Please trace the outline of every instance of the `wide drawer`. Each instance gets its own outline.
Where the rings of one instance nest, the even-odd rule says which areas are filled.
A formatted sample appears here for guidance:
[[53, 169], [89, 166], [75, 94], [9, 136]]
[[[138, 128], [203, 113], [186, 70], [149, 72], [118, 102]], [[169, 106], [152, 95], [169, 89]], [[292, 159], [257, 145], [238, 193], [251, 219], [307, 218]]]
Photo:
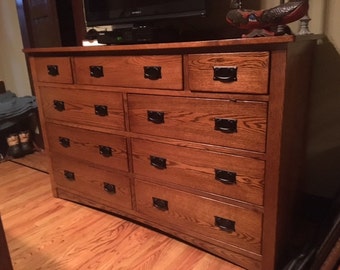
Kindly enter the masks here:
[[133, 167], [135, 173], [141, 175], [148, 177], [148, 179], [155, 179], [162, 183], [169, 183], [189, 187], [195, 190], [222, 195], [260, 205], [263, 205], [264, 161], [244, 157], [225, 154], [194, 149], [138, 139], [132, 139]]
[[46, 87], [40, 87], [43, 109], [46, 118], [77, 123], [82, 124], [122, 130], [125, 130], [124, 119], [123, 102], [121, 93], [94, 91], [90, 91], [70, 89]]
[[141, 88], [154, 88], [179, 90], [183, 89], [182, 66], [182, 57], [179, 55], [164, 55], [162, 56], [126, 56], [80, 57], [75, 57], [74, 61], [76, 74], [76, 83], [81, 84], [100, 85], [126, 87]]
[[92, 198], [96, 200], [96, 202], [103, 202], [112, 207], [132, 209], [131, 195], [129, 178], [123, 174], [113, 170], [100, 168], [102, 169], [95, 168], [93, 164], [84, 163], [59, 155], [54, 154], [52, 157], [52, 164], [54, 180], [55, 180], [58, 186], [70, 192], [81, 195], [87, 198]]
[[180, 229], [182, 233], [198, 237], [215, 244], [222, 245], [231, 245], [260, 254], [261, 250], [262, 218], [262, 214], [240, 207], [224, 203], [188, 193], [138, 180], [135, 181], [137, 211], [148, 217], [155, 222], [160, 223], [164, 226], [168, 226], [174, 229]]
[[268, 91], [269, 69], [269, 52], [244, 52], [242, 53], [206, 54], [190, 54], [188, 57], [189, 83], [189, 89], [193, 91], [226, 92], [245, 93], [266, 94]]
[[69, 57], [35, 57], [34, 60], [34, 68], [37, 76], [37, 80], [40, 82], [63, 83], [69, 83], [69, 84], [73, 83], [73, 79], [71, 66], [71, 62]]
[[128, 163], [126, 145], [126, 139], [120, 136], [104, 133], [91, 131], [82, 129], [63, 126], [50, 123], [46, 123], [47, 137], [50, 150], [53, 153], [58, 153], [72, 158], [85, 160], [97, 164], [124, 171], [128, 171]]
[[143, 95], [136, 95], [130, 94], [128, 98], [129, 115], [131, 131], [141, 133], [205, 143], [262, 152], [265, 152], [265, 144], [267, 121], [267, 103], [263, 102], [247, 102], [227, 100], [208, 99]]

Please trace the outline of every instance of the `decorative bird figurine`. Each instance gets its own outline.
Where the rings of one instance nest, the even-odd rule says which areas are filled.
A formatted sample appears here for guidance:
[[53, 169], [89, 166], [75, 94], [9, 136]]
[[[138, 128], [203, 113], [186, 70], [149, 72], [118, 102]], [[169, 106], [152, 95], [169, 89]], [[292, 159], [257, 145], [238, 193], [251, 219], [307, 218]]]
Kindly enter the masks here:
[[285, 34], [285, 31], [278, 31], [277, 29], [279, 25], [284, 25], [295, 21], [301, 18], [306, 15], [309, 7], [308, 0], [289, 0], [288, 2], [269, 9], [258, 10], [240, 9], [232, 9], [227, 13], [226, 18], [227, 22], [236, 27], [242, 29], [250, 31], [250, 33], [242, 36], [244, 37], [267, 36]]

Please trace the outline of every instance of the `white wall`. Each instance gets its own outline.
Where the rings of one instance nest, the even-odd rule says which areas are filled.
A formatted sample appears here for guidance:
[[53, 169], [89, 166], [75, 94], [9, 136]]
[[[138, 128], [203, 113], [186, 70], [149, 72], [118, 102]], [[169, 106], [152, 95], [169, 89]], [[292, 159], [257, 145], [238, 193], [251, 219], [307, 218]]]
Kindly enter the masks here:
[[325, 9], [325, 23], [324, 32], [332, 44], [334, 45], [338, 52], [340, 52], [340, 32], [339, 28], [340, 22], [340, 17], [338, 13], [340, 9], [340, 1], [338, 0], [327, 0], [329, 1], [324, 0], [319, 2], [325, 2], [327, 3]]
[[20, 30], [17, 14], [15, 0], [1, 0], [0, 3], [0, 74], [0, 80], [4, 81], [7, 89], [15, 93], [19, 96], [31, 95], [31, 91], [28, 74], [26, 66], [25, 57], [22, 51], [23, 48]]

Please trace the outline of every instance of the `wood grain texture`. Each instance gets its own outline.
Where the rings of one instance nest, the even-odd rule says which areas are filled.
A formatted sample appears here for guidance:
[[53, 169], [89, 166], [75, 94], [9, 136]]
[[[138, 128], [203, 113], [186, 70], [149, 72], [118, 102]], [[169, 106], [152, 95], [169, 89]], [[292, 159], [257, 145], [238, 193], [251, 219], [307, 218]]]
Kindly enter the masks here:
[[[146, 98], [142, 95], [130, 94], [128, 98], [130, 126], [132, 132], [159, 136], [206, 143], [262, 152], [265, 152], [265, 145], [267, 117], [267, 104], [263, 102], [253, 102], [249, 101], [245, 102], [232, 100], [206, 99], [174, 97], [150, 96]], [[237, 132], [226, 133], [215, 129], [215, 119], [219, 118], [224, 119], [229, 119], [237, 121]], [[147, 119], [147, 111], [164, 112], [164, 123], [155, 124]]]
[[[117, 170], [130, 178], [132, 209], [121, 209], [105, 200], [97, 199], [101, 192], [90, 192], [90, 186], [97, 189], [102, 184], [87, 177], [91, 173], [81, 166], [76, 166], [76, 174], [80, 173], [87, 188], [75, 188], [51, 181], [55, 196], [118, 214], [166, 232], [214, 254], [250, 269], [281, 269], [278, 263], [282, 258], [292, 221], [293, 199], [296, 192], [303, 142], [302, 125], [307, 92], [311, 65], [309, 48], [293, 43], [294, 37], [285, 37], [207, 41], [165, 44], [150, 44], [119, 46], [107, 46], [99, 48], [55, 48], [26, 50], [31, 61], [32, 75], [39, 103], [43, 101], [43, 90], [47, 88], [72, 90], [76, 93], [101, 92], [102, 97], [118, 93], [123, 97], [124, 127], [113, 129], [82, 122], [86, 120], [50, 119], [41, 105], [40, 113], [48, 151], [53, 156], [59, 153], [59, 159], [68, 156], [69, 160], [77, 159], [85, 165], [90, 162], [98, 175], [107, 176], [97, 171], [102, 168], [108, 171]], [[240, 176], [236, 181], [244, 181], [250, 176], [257, 189], [246, 198], [240, 194], [222, 194], [206, 185], [203, 189], [196, 188], [195, 178], [212, 177], [208, 163], [212, 161], [218, 170], [230, 168]], [[39, 68], [35, 64], [35, 56], [49, 58], [70, 56], [73, 84], [39, 80]], [[211, 78], [212, 66], [237, 66], [239, 80], [228, 90]], [[165, 157], [176, 170], [173, 174], [158, 176], [142, 168], [149, 162], [149, 148], [155, 151], [152, 155]], [[162, 80], [146, 80], [140, 71], [150, 65], [162, 66]], [[115, 158], [99, 159], [98, 145], [102, 143], [113, 148]], [[170, 209], [163, 212], [154, 212], [153, 197], [168, 201]], [[105, 77], [93, 78], [89, 74], [89, 65], [103, 65]], [[70, 138], [72, 146], [68, 149], [60, 147], [59, 136]], [[231, 77], [223, 68], [216, 76], [220, 79]], [[217, 225], [222, 230], [226, 228], [232, 233], [227, 237], [213, 226]], [[223, 155], [235, 155], [242, 158], [219, 159]], [[54, 174], [62, 174], [59, 163]], [[156, 121], [159, 114], [164, 114], [164, 119]], [[190, 185], [182, 183], [184, 178], [190, 180]], [[236, 227], [231, 228], [229, 221], [235, 221]], [[246, 161], [257, 159], [256, 165]], [[173, 79], [180, 74], [181, 81]], [[179, 81], [183, 87], [176, 90]], [[166, 143], [162, 153], [157, 152]], [[167, 157], [174, 152], [174, 159]], [[203, 153], [209, 152], [203, 159]]]
[[[65, 155], [77, 159], [81, 158], [90, 162], [93, 162], [99, 165], [117, 169], [124, 171], [128, 171], [128, 166], [126, 148], [126, 139], [123, 137], [107, 133], [91, 132], [86, 130], [73, 128], [49, 123], [47, 126], [48, 133], [50, 134], [48, 140], [51, 151]], [[100, 152], [100, 146], [110, 147], [112, 152], [112, 156], [103, 156]], [[69, 140], [71, 146], [62, 146], [60, 142], [60, 138], [65, 138]]]
[[[134, 173], [155, 180], [159, 179], [159, 183], [166, 184], [175, 184], [191, 188], [193, 192], [199, 190], [230, 197], [232, 198], [262, 205], [263, 201], [264, 172], [265, 162], [257, 159], [253, 159], [234, 155], [225, 155], [218, 152], [205, 151], [177, 146], [161, 143], [138, 139], [133, 139], [132, 144]], [[215, 170], [223, 170], [235, 174], [235, 182], [222, 181], [218, 181]], [[166, 169], [160, 169], [151, 165], [151, 156], [166, 159]]]
[[[199, 236], [206, 241], [224, 247], [229, 245], [233, 245], [241, 249], [259, 254], [261, 249], [261, 234], [262, 214], [243, 208], [202, 197], [192, 195], [192, 194], [141, 181], [137, 179], [135, 185], [136, 195], [137, 211], [158, 222], [169, 227], [177, 228], [181, 231], [196, 238]], [[235, 222], [235, 228], [230, 230], [220, 229], [215, 220], [218, 217]], [[152, 200], [154, 198], [166, 201], [168, 204], [168, 210], [158, 209]]]
[[0, 163], [1, 176], [0, 197], [0, 209], [7, 238], [14, 270], [37, 269], [52, 269], [59, 270], [82, 269], [111, 270], [110, 269], [133, 270], [182, 270], [238, 270], [242, 269], [223, 260], [178, 241], [164, 235], [111, 215], [70, 202], [52, 197], [50, 190], [49, 175], [11, 162]]
[[[182, 59], [181, 55], [163, 55], [161, 56], [126, 56], [82, 57], [74, 57], [76, 82], [79, 84], [92, 85], [103, 85], [124, 87], [143, 88], [151, 88], [181, 90], [183, 90], [182, 65]], [[149, 67], [152, 66], [161, 67], [161, 79], [146, 79], [144, 76], [144, 67]], [[90, 76], [89, 67], [92, 66], [102, 66], [103, 70], [104, 76], [97, 78]]]
[[[47, 119], [57, 120], [62, 121], [66, 120], [70, 122], [93, 126], [99, 125], [99, 126], [111, 129], [117, 129], [119, 130], [124, 129], [123, 99], [121, 93], [116, 93], [97, 91], [87, 91], [64, 88], [41, 87], [40, 89], [42, 98], [43, 109], [45, 112]], [[106, 106], [107, 110], [107, 114], [99, 115], [96, 111], [95, 106]], [[55, 105], [55, 102], [63, 102], [64, 108], [58, 110]]]
[[[215, 54], [192, 54], [188, 56], [189, 82], [189, 86], [190, 90], [197, 91], [220, 92], [249, 93], [266, 94], [268, 90], [269, 60], [269, 52], [245, 52], [241, 53]], [[236, 78], [234, 81], [222, 82], [218, 80], [214, 80], [214, 74], [213, 70], [218, 67], [225, 68], [236, 68]]]
[[[69, 57], [53, 57], [49, 58], [37, 58], [34, 60], [37, 73], [38, 80], [42, 82], [68, 83], [73, 83], [73, 78], [71, 68], [71, 61]], [[48, 74], [48, 65], [53, 65], [57, 67], [58, 71], [58, 75], [54, 76]]]

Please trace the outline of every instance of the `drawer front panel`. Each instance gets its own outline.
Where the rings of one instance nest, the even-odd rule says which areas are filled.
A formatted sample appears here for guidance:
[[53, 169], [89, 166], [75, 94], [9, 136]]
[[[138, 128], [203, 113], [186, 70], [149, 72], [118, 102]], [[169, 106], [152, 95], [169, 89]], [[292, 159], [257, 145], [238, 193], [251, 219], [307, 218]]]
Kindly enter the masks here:
[[167, 182], [172, 184], [181, 185], [205, 192], [212, 193], [237, 199], [260, 205], [264, 204], [263, 202], [264, 161], [248, 158], [223, 154], [177, 146], [137, 139], [132, 139], [133, 164], [134, 172], [147, 177], [159, 179], [162, 183]]
[[109, 134], [68, 127], [63, 126], [50, 123], [47, 123], [46, 126], [50, 151], [65, 155], [73, 158], [85, 160], [91, 162], [111, 168], [118, 169], [124, 171], [128, 171], [128, 166], [126, 144], [126, 139], [120, 136]]
[[34, 64], [35, 70], [37, 74], [37, 78], [39, 82], [63, 83], [67, 83], [69, 84], [73, 83], [73, 79], [71, 66], [71, 62], [69, 57], [35, 57], [34, 60]]
[[168, 56], [122, 56], [100, 57], [75, 57], [76, 81], [80, 84], [101, 85], [138, 88], [153, 88], [166, 89], [181, 90], [183, 89], [182, 66], [182, 58], [180, 55]]
[[99, 169], [91, 165], [73, 160], [61, 155], [56, 155], [54, 154], [52, 158], [52, 164], [54, 179], [58, 186], [69, 191], [79, 194], [88, 198], [95, 198], [97, 202], [103, 201], [110, 206], [115, 207], [132, 209], [130, 185], [129, 178], [122, 174], [112, 170]]
[[261, 250], [261, 235], [262, 215], [258, 213], [239, 207], [209, 199], [204, 197], [200, 197], [184, 192], [137, 180], [135, 184], [136, 186], [136, 197], [137, 211], [145, 215], [156, 222], [160, 222], [164, 225], [168, 224], [168, 226], [181, 228], [181, 231], [190, 235], [201, 235], [206, 239], [214, 243], [218, 242], [222, 245], [227, 244], [236, 246], [260, 254]]
[[64, 121], [67, 119], [67, 121], [82, 124], [124, 130], [124, 116], [122, 96], [120, 93], [93, 91], [89, 91], [69, 89], [46, 87], [41, 87], [40, 90], [42, 98], [42, 104], [46, 118]]
[[182, 139], [192, 141], [257, 151], [261, 152], [265, 152], [265, 144], [267, 120], [267, 104], [264, 102], [239, 102], [224, 100], [172, 97], [166, 97], [142, 95], [129, 95], [128, 100], [130, 125], [131, 131], [139, 133], [150, 134], [158, 136]]
[[192, 54], [188, 56], [189, 82], [189, 86], [190, 90], [195, 91], [224, 92], [246, 93], [265, 94], [268, 92], [269, 68], [269, 52], [254, 52], [246, 53], [207, 54]]

